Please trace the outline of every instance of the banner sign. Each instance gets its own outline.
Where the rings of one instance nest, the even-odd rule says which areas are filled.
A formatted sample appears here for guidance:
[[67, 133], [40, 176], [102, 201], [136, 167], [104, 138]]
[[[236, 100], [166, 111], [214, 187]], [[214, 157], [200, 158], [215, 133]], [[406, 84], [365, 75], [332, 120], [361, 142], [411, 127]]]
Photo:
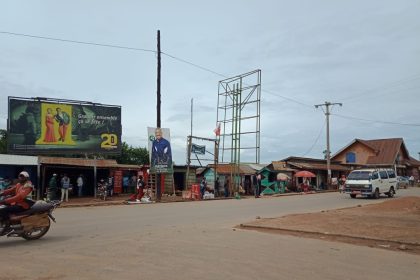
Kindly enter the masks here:
[[206, 146], [196, 145], [197, 144], [192, 144], [191, 149], [191, 153], [199, 154], [204, 155], [206, 151]]
[[14, 97], [9, 97], [8, 132], [8, 151], [12, 153], [23, 154], [53, 154], [98, 153], [117, 154], [121, 152], [121, 106], [105, 105], [87, 102], [77, 101], [72, 101], [42, 98], [34, 98], [30, 99]]
[[150, 163], [150, 173], [173, 173], [172, 156], [170, 141], [170, 130], [167, 128], [160, 128], [148, 127], [148, 144]]

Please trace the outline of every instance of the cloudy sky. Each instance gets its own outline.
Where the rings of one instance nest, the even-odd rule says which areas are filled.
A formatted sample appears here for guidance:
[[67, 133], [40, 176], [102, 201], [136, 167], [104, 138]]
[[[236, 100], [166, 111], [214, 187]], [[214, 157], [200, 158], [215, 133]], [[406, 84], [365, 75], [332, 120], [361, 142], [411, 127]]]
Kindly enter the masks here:
[[[7, 96], [58, 98], [89, 101], [122, 106], [123, 140], [132, 145], [146, 147], [147, 126], [156, 126], [156, 48], [156, 32], [161, 31], [162, 57], [162, 127], [170, 128], [175, 162], [183, 165], [186, 160], [186, 138], [190, 130], [190, 100], [194, 98], [194, 136], [214, 137], [218, 87], [219, 80], [258, 69], [262, 71], [261, 129], [261, 162], [265, 163], [292, 155], [322, 158], [325, 147], [325, 117], [321, 109], [315, 109], [313, 105], [325, 102], [343, 102], [343, 107], [333, 107], [330, 126], [332, 154], [355, 139], [371, 139], [403, 137], [411, 156], [418, 158], [420, 150], [420, 0], [405, 1], [313, 0], [309, 1], [255, 0], [202, 1], [186, 0], [169, 1], [112, 0], [0, 0], [0, 129], [7, 126]], [[79, 44], [12, 35], [7, 33], [15, 33], [92, 43], [128, 47], [136, 50]], [[243, 153], [244, 160], [253, 156]]]

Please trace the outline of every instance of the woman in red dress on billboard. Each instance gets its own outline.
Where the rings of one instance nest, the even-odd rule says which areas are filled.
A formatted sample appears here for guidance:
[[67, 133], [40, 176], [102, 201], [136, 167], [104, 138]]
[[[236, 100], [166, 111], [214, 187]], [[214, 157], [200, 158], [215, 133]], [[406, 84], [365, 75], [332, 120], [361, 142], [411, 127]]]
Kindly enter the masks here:
[[46, 129], [44, 140], [44, 142], [55, 142], [57, 141], [55, 136], [54, 129], [54, 116], [52, 113], [52, 109], [48, 107], [47, 112], [45, 119]]

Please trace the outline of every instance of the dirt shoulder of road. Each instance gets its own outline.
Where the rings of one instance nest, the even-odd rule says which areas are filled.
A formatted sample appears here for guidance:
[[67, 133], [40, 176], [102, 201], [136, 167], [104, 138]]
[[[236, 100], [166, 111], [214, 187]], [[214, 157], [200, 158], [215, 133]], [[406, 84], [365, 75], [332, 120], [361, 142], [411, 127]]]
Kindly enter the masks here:
[[385, 201], [381, 203], [342, 209], [323, 211], [315, 213], [297, 214], [289, 215], [277, 218], [256, 219], [256, 221], [240, 225], [239, 227], [245, 229], [250, 229], [273, 233], [286, 234], [302, 237], [306, 237], [354, 244], [393, 250], [397, 250], [420, 255], [420, 197], [404, 197]]

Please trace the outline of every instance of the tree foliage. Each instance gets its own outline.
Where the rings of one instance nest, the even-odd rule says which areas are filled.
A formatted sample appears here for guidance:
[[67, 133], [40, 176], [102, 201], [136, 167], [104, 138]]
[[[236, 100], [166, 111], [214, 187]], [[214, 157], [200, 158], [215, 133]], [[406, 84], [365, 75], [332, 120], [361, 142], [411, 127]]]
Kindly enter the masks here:
[[7, 130], [1, 129], [0, 130], [0, 153], [2, 154], [6, 154], [7, 152]]
[[121, 164], [137, 164], [135, 165], [149, 164], [149, 154], [146, 148], [136, 147], [129, 145], [125, 142], [122, 143], [122, 148], [121, 155], [114, 157], [120, 165]]

